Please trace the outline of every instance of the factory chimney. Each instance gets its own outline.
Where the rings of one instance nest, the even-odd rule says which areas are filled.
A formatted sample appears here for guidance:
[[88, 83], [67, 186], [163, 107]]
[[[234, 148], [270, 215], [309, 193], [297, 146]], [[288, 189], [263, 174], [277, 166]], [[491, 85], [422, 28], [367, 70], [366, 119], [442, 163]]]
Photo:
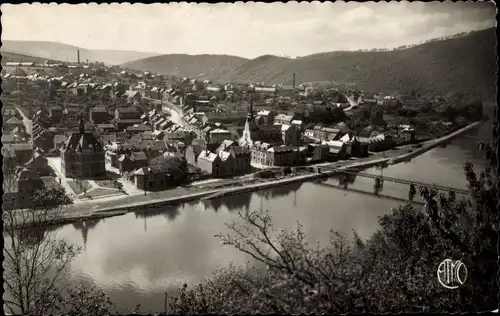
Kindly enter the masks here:
[[296, 80], [295, 82], [296, 78], [296, 74], [294, 72], [293, 75], [293, 88], [295, 88], [295, 86]]
[[78, 66], [80, 63], [80, 52], [81, 51], [77, 50], [77, 60]]

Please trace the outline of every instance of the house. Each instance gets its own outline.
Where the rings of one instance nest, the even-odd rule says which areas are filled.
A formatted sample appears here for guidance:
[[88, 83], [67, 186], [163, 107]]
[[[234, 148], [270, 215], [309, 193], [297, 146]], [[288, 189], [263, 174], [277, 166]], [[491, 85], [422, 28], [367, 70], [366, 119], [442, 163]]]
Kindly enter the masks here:
[[98, 124], [97, 123], [96, 128], [99, 132], [100, 133], [107, 134], [109, 133], [118, 131], [118, 127], [111, 123], [104, 123], [102, 124]]
[[367, 157], [368, 155], [368, 144], [360, 142], [358, 137], [353, 137], [353, 138], [346, 142], [342, 141], [345, 143], [346, 149], [346, 154], [349, 158], [349, 156], [356, 157]]
[[399, 128], [398, 135], [401, 140], [406, 143], [406, 142], [410, 143], [415, 141], [415, 129], [412, 127], [408, 125], [400, 125]]
[[78, 106], [72, 106], [68, 105], [67, 107], [66, 105], [64, 112], [67, 120], [70, 121], [74, 122], [78, 120], [79, 117], [83, 115], [84, 117], [88, 116], [88, 112], [87, 114], [82, 107]]
[[59, 123], [63, 117], [63, 109], [59, 106], [51, 106], [49, 112], [50, 119], [52, 123]]
[[2, 114], [4, 119], [7, 120], [11, 118], [11, 117], [15, 117], [19, 115], [17, 111], [14, 107], [10, 106], [6, 106], [4, 103], [4, 106], [2, 110]]
[[251, 154], [249, 149], [245, 147], [242, 147], [234, 145], [235, 146], [230, 146], [228, 151], [232, 156], [234, 160], [233, 170], [233, 174], [243, 174], [249, 172], [251, 169]]
[[3, 134], [1, 138], [2, 144], [8, 144], [17, 143], [17, 142], [13, 135], [5, 134]]
[[391, 149], [395, 146], [395, 142], [392, 136], [392, 135], [383, 133], [379, 134], [377, 132], [373, 132], [368, 138], [362, 137], [358, 137], [359, 142], [366, 144], [368, 146], [368, 150], [374, 152], [378, 152]]
[[25, 168], [19, 168], [17, 174], [16, 180], [17, 184], [17, 192], [23, 199], [27, 199], [27, 201], [30, 201], [34, 194], [36, 190], [43, 189], [43, 182], [40, 178], [38, 174], [34, 171], [28, 168], [24, 167]]
[[120, 119], [115, 121], [116, 126], [118, 129], [118, 130], [122, 131], [128, 127], [130, 126], [142, 124], [142, 120], [138, 119]]
[[282, 137], [282, 141], [284, 145], [294, 145], [298, 143], [299, 139], [300, 136], [299, 131], [296, 125], [292, 125], [282, 124], [281, 127]]
[[220, 172], [222, 165], [222, 161], [219, 155], [215, 153], [211, 152], [207, 150], [203, 150], [199, 155], [197, 161], [197, 166], [204, 172], [208, 174], [210, 174], [216, 177], [218, 177], [221, 172]]
[[5, 132], [9, 132], [18, 127], [23, 126], [23, 121], [14, 116], [7, 120], [4, 124], [4, 128]]
[[272, 125], [274, 122], [275, 117], [279, 114], [275, 111], [261, 110], [263, 111], [259, 111], [257, 114], [258, 117], [263, 119], [263, 124], [268, 125]]
[[146, 155], [143, 151], [135, 151], [130, 154], [122, 154], [118, 160], [118, 165], [121, 172], [126, 172], [137, 169], [145, 167], [147, 167], [148, 163], [148, 159]]
[[25, 163], [25, 166], [32, 170], [34, 170], [38, 175], [43, 176], [49, 176], [51, 172], [51, 169], [48, 164], [48, 161], [45, 156], [43, 156], [40, 152], [36, 151], [33, 154], [33, 155], [32, 159]]
[[155, 191], [168, 189], [170, 187], [178, 185], [187, 178], [187, 169], [185, 166], [185, 161], [181, 158], [174, 156], [168, 156], [166, 157], [162, 157], [148, 167], [144, 167], [137, 170], [134, 174], [134, 182], [137, 188], [143, 190]]
[[139, 93], [139, 91], [126, 90], [121, 96], [126, 99], [132, 101], [140, 101], [142, 97], [141, 93]]
[[290, 125], [293, 120], [293, 116], [282, 114], [278, 114], [274, 119], [273, 123], [277, 125], [284, 125], [282, 124]]
[[141, 113], [137, 108], [133, 107], [127, 107], [123, 108], [117, 108], [115, 111], [115, 120], [119, 120], [130, 119], [138, 120], [142, 123], [141, 117]]
[[61, 172], [67, 177], [77, 178], [80, 177], [95, 177], [104, 176], [106, 172], [105, 165], [105, 153], [102, 142], [90, 132], [86, 132], [84, 126], [83, 117], [81, 117], [79, 125], [79, 131], [75, 133], [71, 133], [70, 137], [66, 141], [60, 150], [61, 160]]
[[94, 124], [104, 124], [109, 122], [111, 118], [111, 117], [108, 111], [105, 107], [97, 107], [90, 110], [90, 121]]
[[20, 143], [18, 144], [4, 144], [3, 148], [4, 147], [11, 148], [15, 153], [16, 160], [18, 164], [24, 164], [33, 158], [33, 143]]
[[102, 144], [107, 145], [105, 144], [110, 144], [117, 141], [117, 137], [116, 133], [112, 133], [108, 134], [103, 133], [100, 135]]
[[220, 144], [225, 140], [230, 138], [231, 137], [231, 133], [224, 129], [219, 128], [209, 131], [209, 142], [212, 143]]
[[312, 129], [305, 129], [304, 132], [304, 136], [308, 138], [312, 139], [316, 138], [314, 136], [314, 131], [316, 130]]
[[235, 173], [235, 159], [233, 155], [230, 152], [226, 151], [220, 151], [218, 154], [219, 157], [221, 162], [218, 174], [216, 176], [220, 177], [224, 177], [233, 176]]
[[330, 146], [326, 144], [309, 144], [308, 147], [310, 148], [308, 148], [311, 154], [310, 161], [311, 162], [321, 162], [326, 161], [329, 159], [330, 155]]
[[251, 149], [251, 162], [258, 165], [265, 166], [288, 166], [295, 165], [303, 163], [303, 157], [300, 151], [296, 148], [284, 145], [280, 146], [274, 146], [268, 143], [256, 141]]
[[218, 148], [217, 148], [215, 152], [218, 154], [221, 151], [229, 151], [229, 149], [233, 146], [237, 146], [237, 144], [235, 141], [226, 139], [227, 140], [222, 141], [222, 142]]
[[345, 143], [340, 141], [335, 141], [331, 140], [333, 141], [328, 141], [323, 143], [330, 147], [329, 148], [330, 157], [334, 160], [342, 160], [347, 158], [347, 148]]
[[[55, 148], [54, 143], [54, 136], [53, 134], [46, 131], [45, 131], [33, 137], [33, 143], [35, 147], [40, 149], [44, 152], [47, 153], [54, 149]], [[1, 140], [5, 143], [3, 139]]]
[[[143, 124], [136, 124], [138, 125], [129, 126], [125, 128], [127, 134], [138, 134], [143, 133], [148, 131], [152, 131], [152, 130], [151, 126]], [[151, 138], [152, 140], [152, 137]]]

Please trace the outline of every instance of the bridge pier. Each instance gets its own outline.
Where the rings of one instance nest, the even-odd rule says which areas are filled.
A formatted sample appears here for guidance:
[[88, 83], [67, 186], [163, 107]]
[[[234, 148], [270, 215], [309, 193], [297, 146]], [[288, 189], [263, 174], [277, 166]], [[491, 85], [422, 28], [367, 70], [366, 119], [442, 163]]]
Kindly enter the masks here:
[[342, 185], [342, 180], [347, 176], [351, 175], [355, 177], [362, 177], [375, 179], [375, 181], [380, 181], [383, 188], [383, 182], [387, 181], [389, 182], [401, 184], [411, 186], [425, 187], [435, 189], [435, 190], [448, 192], [452, 191], [455, 193], [463, 194], [467, 195], [470, 192], [466, 189], [459, 189], [441, 185], [424, 183], [422, 182], [402, 179], [386, 176], [363, 173], [358, 171], [340, 170], [336, 168], [328, 167], [321, 167], [327, 169], [338, 172], [340, 185]]

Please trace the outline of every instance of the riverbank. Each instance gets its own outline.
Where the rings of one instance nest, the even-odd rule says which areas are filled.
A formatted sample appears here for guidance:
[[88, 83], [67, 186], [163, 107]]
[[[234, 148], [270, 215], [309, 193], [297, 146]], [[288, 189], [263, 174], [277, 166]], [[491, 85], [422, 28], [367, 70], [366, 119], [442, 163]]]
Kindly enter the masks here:
[[413, 152], [393, 158], [388, 162], [391, 164], [395, 164], [406, 161], [410, 160], [427, 151], [432, 149], [441, 144], [445, 143], [458, 136], [480, 126], [480, 125], [485, 122], [479, 121], [468, 125], [458, 130], [440, 138], [435, 140], [431, 140], [425, 143], [427, 144], [420, 148], [413, 151]]
[[[61, 210], [60, 217], [54, 224], [61, 224], [122, 215], [138, 210], [151, 209], [204, 199], [211, 199], [265, 189], [292, 183], [312, 181], [334, 175], [339, 171], [327, 170], [320, 173], [311, 173], [285, 177], [284, 179], [268, 180], [257, 178], [236, 181], [232, 179], [219, 181], [204, 187], [182, 187], [171, 190], [154, 193], [150, 192], [146, 195], [139, 195], [129, 196], [119, 200], [115, 200], [104, 203], [86, 203], [68, 205]], [[340, 170], [351, 169], [365, 169], [377, 165], [390, 163], [394, 164], [421, 154], [466, 132], [480, 125], [482, 122], [476, 122], [443, 137], [422, 143], [422, 147], [408, 154], [413, 145], [408, 145], [397, 149], [375, 154], [367, 158], [355, 159], [333, 163], [326, 163], [318, 164], [308, 167], [313, 168], [329, 167]], [[101, 204], [110, 204], [107, 207]]]

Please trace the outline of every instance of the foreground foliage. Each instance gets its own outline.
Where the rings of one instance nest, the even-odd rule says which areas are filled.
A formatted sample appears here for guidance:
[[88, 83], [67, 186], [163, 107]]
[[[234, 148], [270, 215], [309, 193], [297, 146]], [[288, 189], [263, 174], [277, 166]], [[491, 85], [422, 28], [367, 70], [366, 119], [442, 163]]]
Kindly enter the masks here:
[[29, 208], [22, 210], [4, 210], [2, 214], [4, 225], [4, 245], [3, 249], [4, 259], [3, 264], [4, 272], [3, 276], [5, 293], [4, 298], [4, 307], [7, 312], [17, 314], [30, 314], [39, 315], [53, 313], [70, 312], [79, 314], [100, 315], [107, 312], [111, 306], [109, 299], [104, 293], [92, 284], [85, 284], [67, 287], [63, 286], [65, 277], [73, 259], [80, 253], [81, 249], [57, 237], [55, 233], [44, 228], [54, 222], [60, 215], [60, 206], [69, 204], [71, 200], [60, 189], [37, 190], [31, 198], [33, 202]]
[[[489, 165], [477, 176], [471, 163], [466, 164], [464, 170], [469, 184], [470, 196], [463, 198], [457, 197], [454, 192], [444, 195], [427, 188], [412, 188], [409, 193], [409, 202], [380, 219], [380, 229], [365, 243], [354, 232], [354, 239], [350, 240], [332, 231], [329, 247], [309, 246], [300, 223], [295, 230], [280, 230], [273, 228], [271, 219], [267, 212], [259, 211], [240, 212], [243, 224], [233, 223], [228, 226], [232, 233], [217, 235], [223, 243], [234, 247], [254, 258], [258, 264], [253, 268], [230, 267], [216, 272], [212, 277], [195, 287], [189, 289], [186, 284], [180, 291], [180, 295], [170, 299], [170, 312], [177, 314], [210, 313], [238, 314], [273, 313], [418, 312], [490, 311], [498, 307], [497, 250], [497, 189], [495, 144], [489, 146], [481, 142], [480, 146], [485, 154]], [[464, 285], [453, 291], [439, 285], [436, 275], [438, 266], [446, 258], [463, 261], [468, 269], [468, 277]], [[410, 202], [416, 194], [421, 194], [427, 205], [421, 209]]]

